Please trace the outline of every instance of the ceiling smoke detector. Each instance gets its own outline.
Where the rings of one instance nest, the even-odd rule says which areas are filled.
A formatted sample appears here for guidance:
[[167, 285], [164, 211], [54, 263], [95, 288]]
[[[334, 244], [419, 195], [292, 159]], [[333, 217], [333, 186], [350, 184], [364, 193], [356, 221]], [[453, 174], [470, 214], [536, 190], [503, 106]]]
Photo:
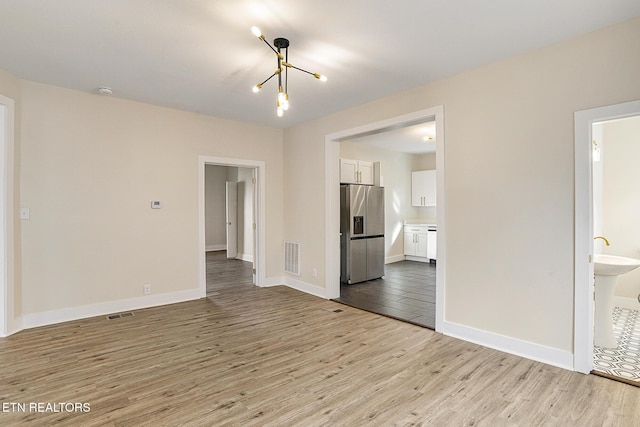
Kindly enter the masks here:
[[113, 91], [111, 88], [104, 86], [98, 88], [98, 93], [105, 96], [112, 95]]

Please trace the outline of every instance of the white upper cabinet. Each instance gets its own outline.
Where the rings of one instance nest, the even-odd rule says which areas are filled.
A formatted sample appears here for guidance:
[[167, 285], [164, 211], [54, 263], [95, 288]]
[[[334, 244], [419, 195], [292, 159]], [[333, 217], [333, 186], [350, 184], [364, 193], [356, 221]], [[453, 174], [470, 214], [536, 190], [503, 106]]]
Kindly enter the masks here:
[[436, 170], [425, 170], [423, 171], [412, 171], [412, 206], [436, 206]]
[[346, 184], [353, 184], [374, 185], [374, 162], [346, 159], [340, 158], [340, 182]]

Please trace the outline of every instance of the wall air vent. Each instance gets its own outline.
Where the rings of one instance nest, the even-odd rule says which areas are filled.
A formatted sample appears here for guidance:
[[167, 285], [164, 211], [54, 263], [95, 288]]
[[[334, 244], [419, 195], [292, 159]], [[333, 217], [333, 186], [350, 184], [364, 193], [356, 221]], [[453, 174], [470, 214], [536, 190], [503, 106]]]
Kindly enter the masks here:
[[300, 244], [296, 242], [286, 241], [284, 243], [284, 250], [285, 272], [298, 276], [300, 276]]

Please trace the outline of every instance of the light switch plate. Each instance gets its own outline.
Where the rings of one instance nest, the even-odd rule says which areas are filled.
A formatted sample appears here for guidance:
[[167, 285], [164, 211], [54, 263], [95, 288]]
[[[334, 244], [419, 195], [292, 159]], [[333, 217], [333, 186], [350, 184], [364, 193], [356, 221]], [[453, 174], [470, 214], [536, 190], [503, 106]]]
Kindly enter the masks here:
[[30, 218], [30, 209], [28, 208], [20, 208], [20, 219], [25, 220], [29, 220]]

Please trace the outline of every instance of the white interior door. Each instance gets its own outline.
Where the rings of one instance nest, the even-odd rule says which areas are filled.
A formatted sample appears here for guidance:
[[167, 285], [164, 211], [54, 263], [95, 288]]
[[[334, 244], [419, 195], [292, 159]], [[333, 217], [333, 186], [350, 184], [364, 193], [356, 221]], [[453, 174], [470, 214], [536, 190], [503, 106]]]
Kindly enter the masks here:
[[226, 234], [227, 254], [227, 258], [237, 258], [237, 209], [238, 197], [237, 182], [226, 182]]

